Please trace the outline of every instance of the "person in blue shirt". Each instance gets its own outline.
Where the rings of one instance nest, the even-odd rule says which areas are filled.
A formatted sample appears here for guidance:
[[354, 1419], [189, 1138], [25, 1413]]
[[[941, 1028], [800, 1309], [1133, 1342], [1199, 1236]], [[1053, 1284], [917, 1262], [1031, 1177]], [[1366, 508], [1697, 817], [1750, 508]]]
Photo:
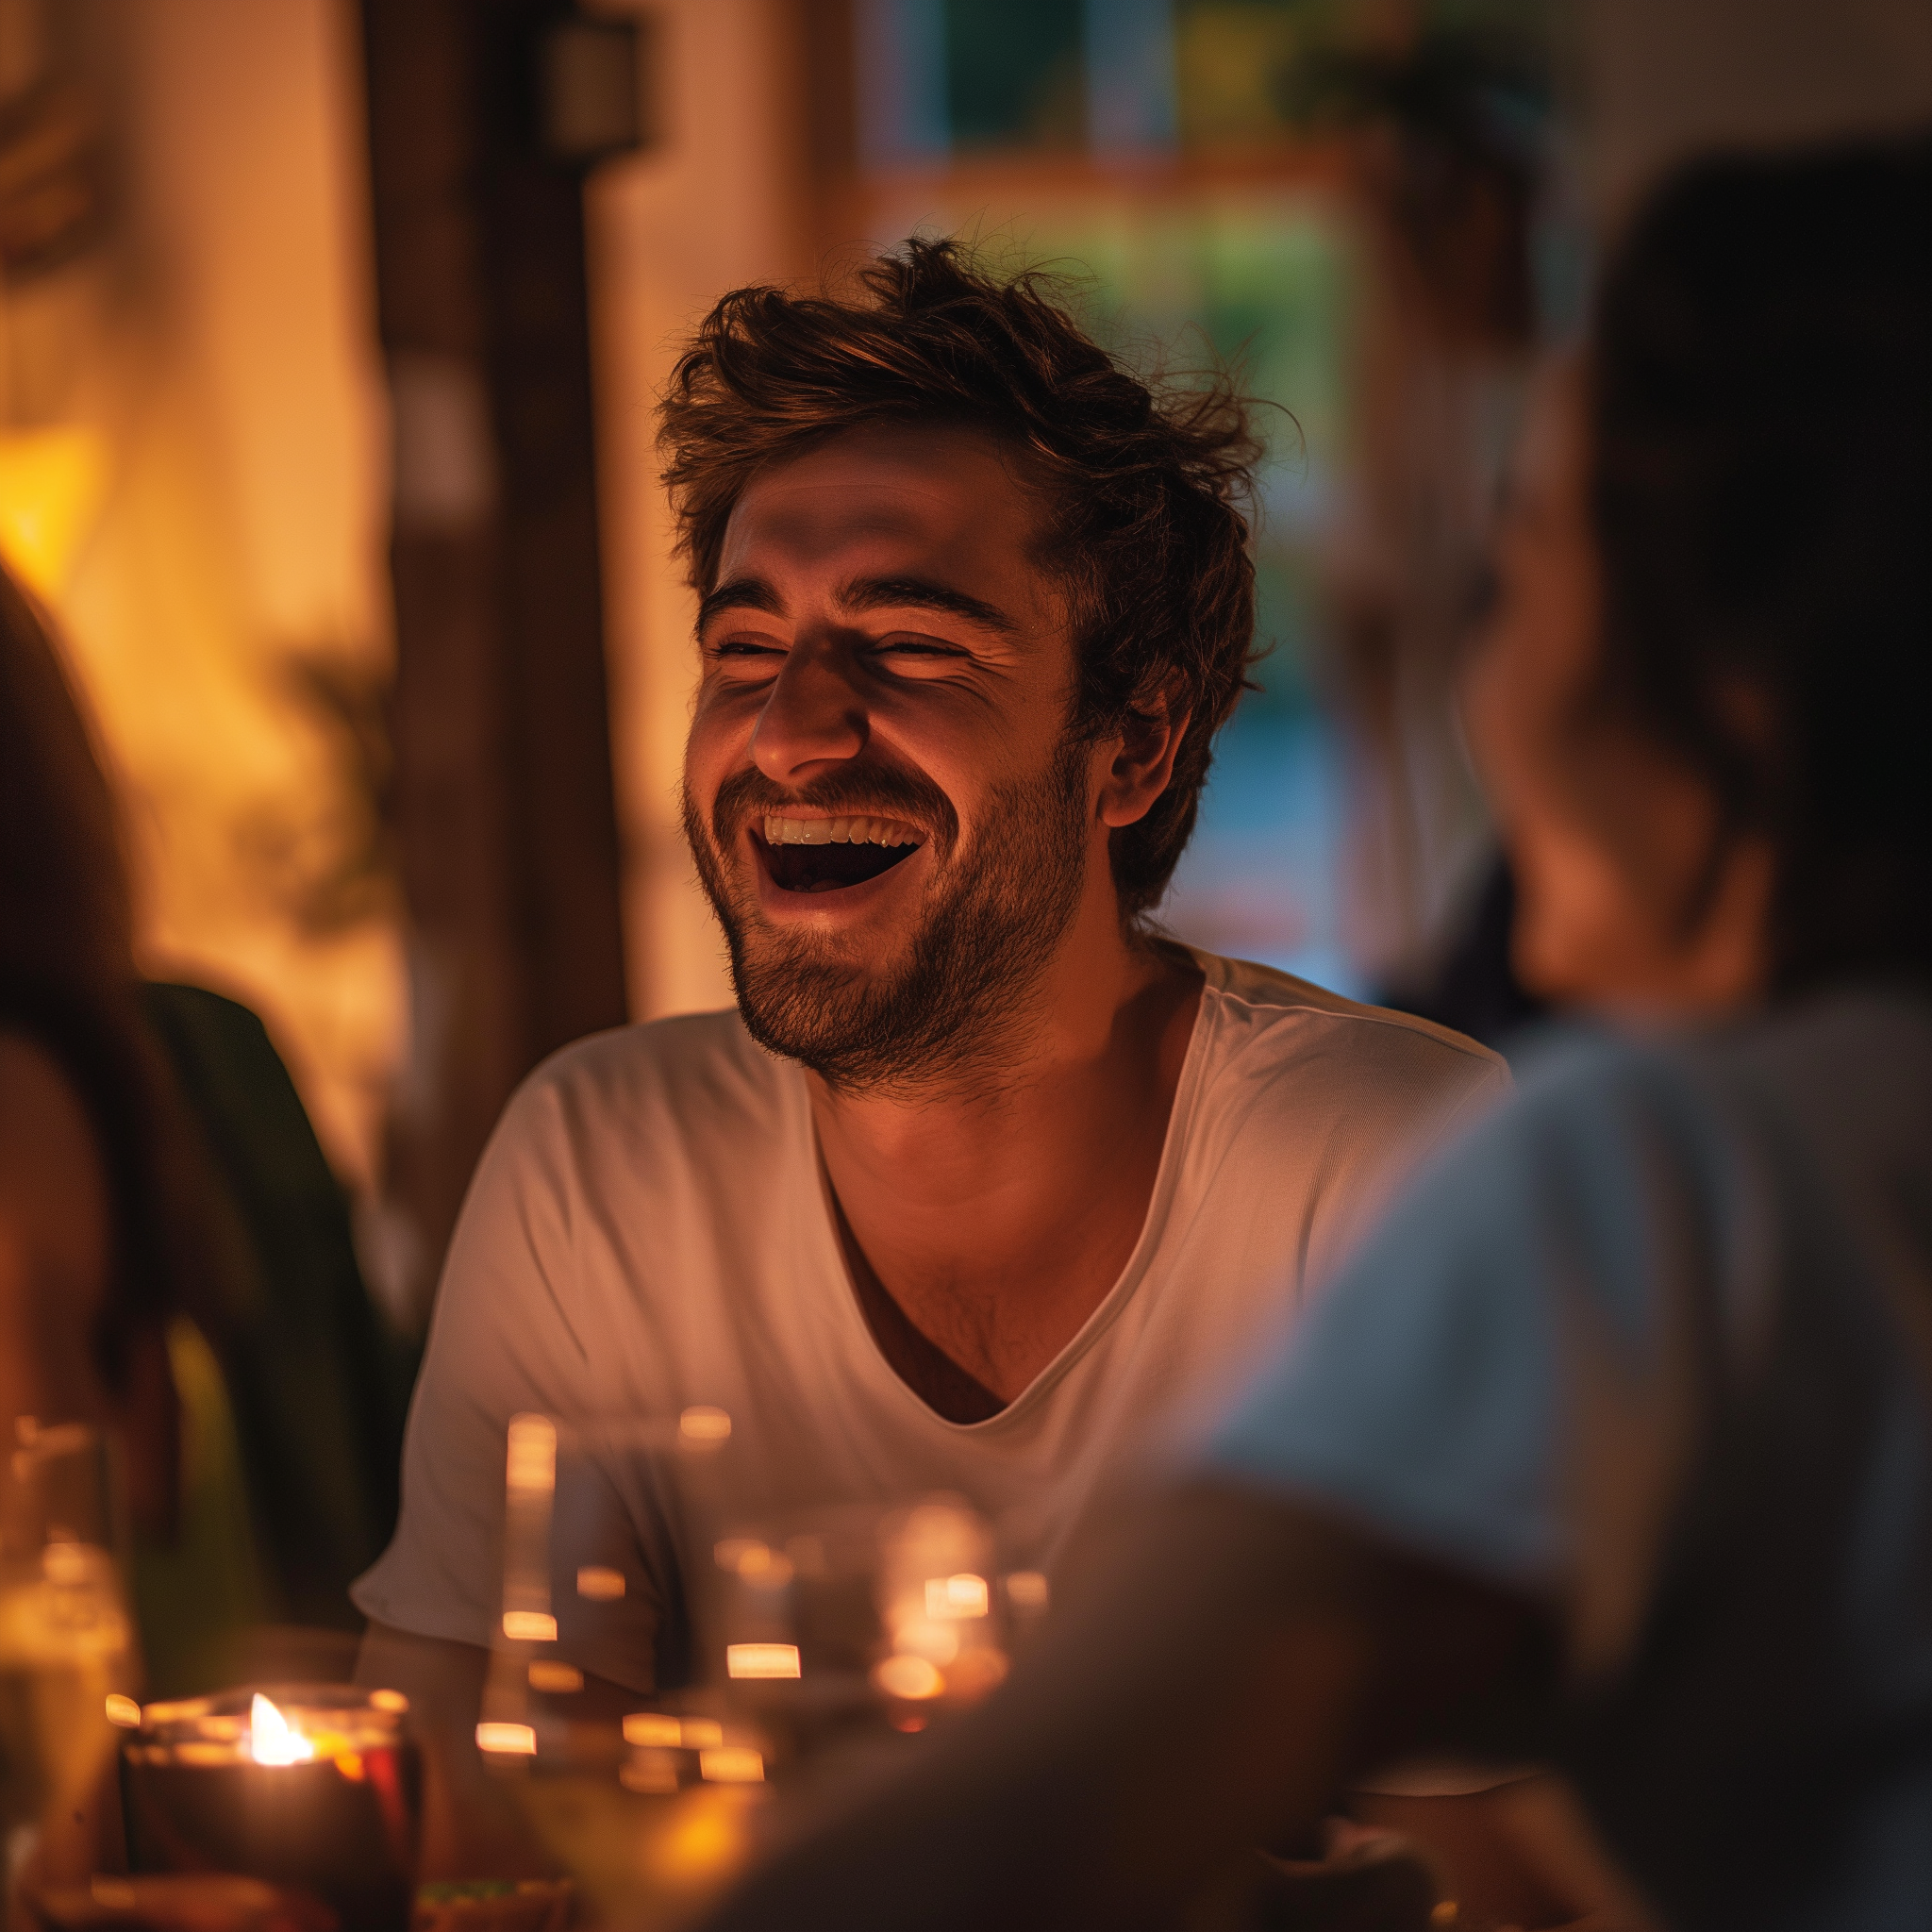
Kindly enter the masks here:
[[1187, 1469], [1174, 1470], [989, 1704], [941, 1731], [885, 1786], [755, 1872], [708, 1922], [709, 1929], [1195, 1924], [1201, 1902], [1250, 1848], [1306, 1833], [1349, 1779], [1420, 1748], [1542, 1758], [1566, 1771], [1656, 1922], [1676, 1928], [1870, 1932], [1932, 1924], [1932, 151], [1923, 139], [1692, 164], [1651, 198], [1607, 267], [1587, 358], [1550, 381], [1531, 428], [1500, 549], [1500, 600], [1464, 690], [1468, 724], [1522, 893], [1512, 944], [1525, 984], [1594, 1014], [1525, 1075], [1521, 1091], [1422, 1174]]

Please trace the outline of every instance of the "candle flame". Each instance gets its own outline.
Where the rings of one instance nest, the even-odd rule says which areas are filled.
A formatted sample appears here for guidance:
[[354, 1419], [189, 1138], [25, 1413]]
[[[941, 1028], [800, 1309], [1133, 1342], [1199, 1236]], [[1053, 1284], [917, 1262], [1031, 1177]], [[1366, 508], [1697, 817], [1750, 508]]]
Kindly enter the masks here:
[[293, 1729], [274, 1701], [258, 1692], [252, 1700], [250, 1719], [250, 1755], [258, 1764], [286, 1766], [313, 1759], [316, 1754], [313, 1742]]

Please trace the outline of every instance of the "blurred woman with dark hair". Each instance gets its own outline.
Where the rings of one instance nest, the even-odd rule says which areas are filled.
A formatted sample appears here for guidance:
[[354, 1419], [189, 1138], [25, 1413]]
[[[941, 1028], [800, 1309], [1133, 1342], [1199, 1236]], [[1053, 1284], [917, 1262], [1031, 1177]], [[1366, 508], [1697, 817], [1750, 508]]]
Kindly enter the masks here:
[[[1609, 267], [1588, 365], [1550, 384], [1527, 446], [1502, 550], [1502, 603], [1466, 692], [1470, 726], [1522, 890], [1514, 948], [1524, 979], [1611, 1023], [1563, 1046], [1411, 1190], [1113, 1566], [1066, 1596], [1060, 1629], [874, 1801], [759, 1873], [711, 1923], [724, 1929], [1166, 1924], [1255, 1844], [1297, 1841], [1351, 1779], [1418, 1748], [1493, 1749], [1562, 1766], [1660, 1919], [1672, 1926], [1852, 1931], [1932, 1924], [1932, 143], [1700, 164], [1652, 201]], [[1277, 1897], [1271, 1924], [1312, 1924]]]
[[141, 979], [115, 804], [52, 645], [29, 601], [0, 573], [0, 1430], [21, 1418], [91, 1421], [116, 1436], [134, 1532], [133, 1591], [151, 1695], [189, 1695], [246, 1675], [346, 1675], [358, 1624], [347, 1582], [380, 1548], [392, 1524], [405, 1361], [381, 1332], [355, 1257], [346, 1207], [288, 1073], [256, 1015], [212, 991]]
[[188, 1174], [165, 1068], [142, 1019], [132, 945], [132, 921], [115, 808], [58, 662], [32, 608], [12, 581], [0, 574], [0, 1419], [88, 1420], [118, 1432], [133, 1513], [148, 1528], [166, 1533], [175, 1516], [177, 1420], [165, 1333], [204, 1260], [196, 1191]]

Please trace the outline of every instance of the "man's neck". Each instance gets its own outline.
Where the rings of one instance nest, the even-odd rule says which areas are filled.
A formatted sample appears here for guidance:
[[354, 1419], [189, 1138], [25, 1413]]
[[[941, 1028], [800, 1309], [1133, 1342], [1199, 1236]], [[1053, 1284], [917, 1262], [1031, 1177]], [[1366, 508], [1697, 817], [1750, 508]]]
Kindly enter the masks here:
[[1108, 892], [1104, 907], [1086, 906], [1003, 1036], [996, 1079], [969, 1066], [941, 1089], [909, 1092], [839, 1092], [808, 1075], [819, 1141], [854, 1278], [881, 1349], [916, 1391], [954, 1420], [975, 1420], [1017, 1395], [1074, 1335], [1116, 1281], [1141, 1234], [1199, 998], [1200, 974], [1178, 949], [1150, 944], [1122, 931]]

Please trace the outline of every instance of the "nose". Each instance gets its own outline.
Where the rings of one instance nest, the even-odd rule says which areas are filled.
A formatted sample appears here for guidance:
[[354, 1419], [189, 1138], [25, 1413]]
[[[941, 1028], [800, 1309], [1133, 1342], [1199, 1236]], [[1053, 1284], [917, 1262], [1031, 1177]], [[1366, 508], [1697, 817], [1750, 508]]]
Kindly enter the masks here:
[[753, 733], [752, 756], [759, 770], [774, 783], [801, 786], [825, 768], [853, 758], [865, 747], [869, 728], [865, 707], [834, 649], [800, 641], [790, 650], [768, 695]]

